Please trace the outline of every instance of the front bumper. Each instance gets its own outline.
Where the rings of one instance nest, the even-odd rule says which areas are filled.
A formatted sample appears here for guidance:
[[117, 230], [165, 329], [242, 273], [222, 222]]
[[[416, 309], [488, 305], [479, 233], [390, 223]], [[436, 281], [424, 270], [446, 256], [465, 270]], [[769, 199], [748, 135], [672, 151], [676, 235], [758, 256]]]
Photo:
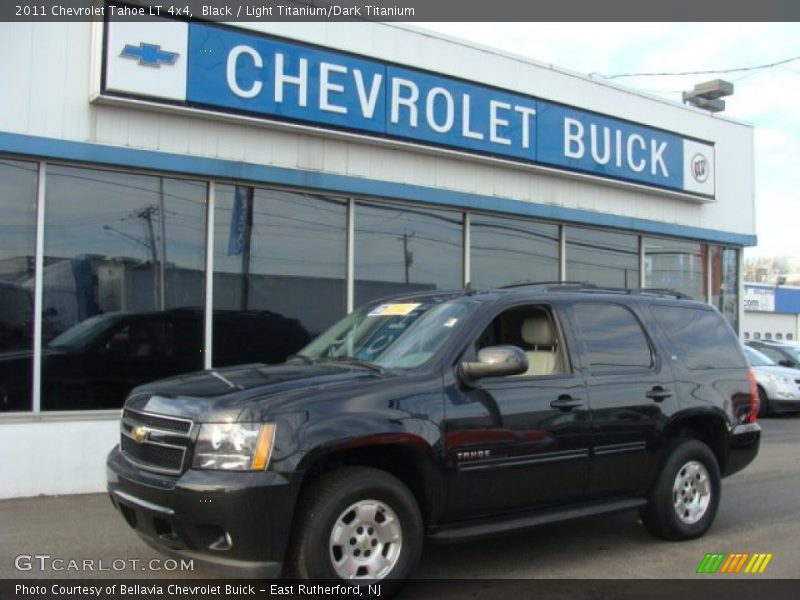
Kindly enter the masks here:
[[235, 472], [188, 470], [178, 478], [159, 475], [140, 470], [127, 461], [116, 446], [109, 454], [106, 465], [108, 489], [111, 500], [126, 521], [148, 544], [169, 556], [191, 560], [198, 565], [220, 573], [242, 577], [272, 578], [280, 574], [289, 538], [293, 513], [299, 485], [276, 472]]
[[735, 426], [729, 435], [728, 454], [723, 473], [723, 478], [731, 475], [743, 469], [754, 460], [758, 452], [760, 445], [761, 427], [756, 423], [748, 423]]

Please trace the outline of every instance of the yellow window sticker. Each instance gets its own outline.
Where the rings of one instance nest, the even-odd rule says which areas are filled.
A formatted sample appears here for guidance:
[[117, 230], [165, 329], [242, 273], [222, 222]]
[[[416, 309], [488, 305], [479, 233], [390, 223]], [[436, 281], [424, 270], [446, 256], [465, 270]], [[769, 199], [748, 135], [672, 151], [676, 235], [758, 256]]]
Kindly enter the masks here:
[[415, 309], [420, 306], [420, 303], [400, 303], [396, 304], [384, 304], [377, 307], [368, 313], [368, 316], [405, 316], [412, 312]]

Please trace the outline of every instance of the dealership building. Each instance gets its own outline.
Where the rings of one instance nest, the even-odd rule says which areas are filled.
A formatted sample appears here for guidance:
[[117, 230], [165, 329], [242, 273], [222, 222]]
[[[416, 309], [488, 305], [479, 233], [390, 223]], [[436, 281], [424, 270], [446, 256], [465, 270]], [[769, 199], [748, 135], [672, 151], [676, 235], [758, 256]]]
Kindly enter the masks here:
[[524, 281], [583, 281], [603, 286], [669, 288], [716, 305], [738, 330], [743, 315], [742, 248], [755, 244], [752, 126], [543, 64], [404, 26], [375, 23], [243, 23], [165, 22], [7, 23], [0, 25], [5, 92], [0, 107], [0, 497], [103, 491], [105, 454], [118, 440], [120, 407], [132, 385], [167, 375], [239, 362], [276, 361], [359, 305], [390, 294], [462, 287], [486, 288]]
[[741, 333], [744, 340], [789, 342], [797, 342], [800, 338], [800, 287], [792, 286], [744, 282], [743, 304], [744, 312], [741, 329]]

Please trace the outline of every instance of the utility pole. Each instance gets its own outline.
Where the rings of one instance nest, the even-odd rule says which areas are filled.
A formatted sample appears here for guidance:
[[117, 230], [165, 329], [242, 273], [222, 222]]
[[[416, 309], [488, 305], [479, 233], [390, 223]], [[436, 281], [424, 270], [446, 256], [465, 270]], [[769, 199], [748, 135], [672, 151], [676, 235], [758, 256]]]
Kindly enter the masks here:
[[398, 237], [397, 240], [402, 240], [403, 244], [404, 265], [405, 271], [405, 282], [406, 284], [410, 283], [410, 267], [413, 263], [413, 252], [409, 251], [408, 246], [409, 237], [410, 238], [414, 237], [414, 233], [409, 234], [404, 230], [402, 237]]
[[149, 205], [133, 213], [134, 216], [144, 220], [147, 228], [151, 258], [151, 262], [154, 266], [158, 261], [158, 256], [156, 240], [153, 224], [153, 215], [158, 212], [158, 207], [154, 205]]
[[161, 280], [160, 273], [161, 265], [159, 265], [156, 238], [153, 225], [153, 215], [159, 211], [158, 206], [153, 205], [149, 205], [139, 210], [134, 212], [134, 216], [144, 220], [147, 228], [151, 258], [151, 268], [153, 269], [154, 293], [154, 302], [157, 308], [161, 303], [161, 299], [160, 284]]
[[166, 310], [166, 266], [167, 262], [166, 227], [166, 216], [164, 190], [164, 177], [159, 177], [159, 199], [160, 249], [161, 259], [159, 265], [160, 295], [159, 296], [160, 304], [159, 309]]

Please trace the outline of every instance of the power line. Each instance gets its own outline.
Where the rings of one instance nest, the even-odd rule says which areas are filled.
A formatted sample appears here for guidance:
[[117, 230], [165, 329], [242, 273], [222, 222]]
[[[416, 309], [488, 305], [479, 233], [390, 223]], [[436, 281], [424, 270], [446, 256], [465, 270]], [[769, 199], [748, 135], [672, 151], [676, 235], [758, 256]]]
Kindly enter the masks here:
[[631, 77], [647, 77], [670, 76], [700, 75], [721, 74], [761, 70], [772, 68], [792, 62], [800, 60], [800, 56], [795, 56], [774, 62], [745, 67], [728, 68], [726, 69], [686, 71], [678, 72], [644, 72], [624, 73], [607, 76], [600, 73], [594, 72], [590, 73], [588, 77], [597, 77], [608, 80]]

